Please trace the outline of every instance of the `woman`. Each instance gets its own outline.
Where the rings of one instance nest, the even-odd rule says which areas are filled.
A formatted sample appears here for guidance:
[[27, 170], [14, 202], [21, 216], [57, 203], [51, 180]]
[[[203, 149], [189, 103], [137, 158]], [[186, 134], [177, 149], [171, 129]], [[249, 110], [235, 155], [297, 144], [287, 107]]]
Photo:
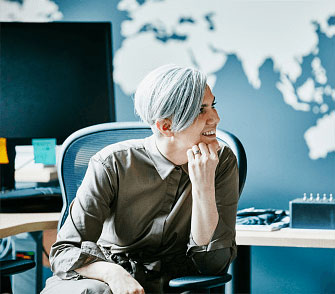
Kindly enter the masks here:
[[238, 198], [238, 172], [236, 158], [229, 148], [218, 143], [215, 133], [220, 120], [215, 109], [215, 99], [202, 73], [195, 69], [171, 65], [167, 65], [158, 68], [147, 75], [138, 87], [135, 96], [135, 107], [142, 120], [150, 125], [154, 134], [142, 140], [131, 140], [108, 146], [92, 157], [85, 177], [70, 208], [70, 215], [58, 234], [56, 243], [52, 247], [50, 255], [51, 266], [54, 276], [49, 279], [43, 293], [106, 293], [168, 293], [168, 280], [179, 276], [197, 274], [219, 274], [225, 272], [236, 255], [235, 232], [235, 223]]

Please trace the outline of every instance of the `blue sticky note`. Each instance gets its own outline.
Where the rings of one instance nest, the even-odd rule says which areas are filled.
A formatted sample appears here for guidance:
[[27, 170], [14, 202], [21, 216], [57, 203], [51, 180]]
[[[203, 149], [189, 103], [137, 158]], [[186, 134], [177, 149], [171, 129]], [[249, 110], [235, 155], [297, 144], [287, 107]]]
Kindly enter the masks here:
[[32, 142], [33, 147], [34, 151], [34, 157], [35, 163], [41, 163], [47, 165], [55, 165], [56, 163], [56, 139], [52, 138], [54, 139], [33, 139]]

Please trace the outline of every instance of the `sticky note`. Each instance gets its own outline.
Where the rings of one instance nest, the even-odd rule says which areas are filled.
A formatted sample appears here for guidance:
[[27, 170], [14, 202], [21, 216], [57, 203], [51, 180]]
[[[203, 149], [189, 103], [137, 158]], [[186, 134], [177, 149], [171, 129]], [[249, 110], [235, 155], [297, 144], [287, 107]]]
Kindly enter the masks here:
[[7, 151], [7, 142], [6, 138], [0, 138], [0, 164], [7, 164], [9, 163]]
[[33, 139], [32, 142], [33, 147], [34, 151], [34, 157], [35, 163], [41, 163], [47, 165], [55, 165], [56, 163], [56, 139], [52, 138], [54, 139]]

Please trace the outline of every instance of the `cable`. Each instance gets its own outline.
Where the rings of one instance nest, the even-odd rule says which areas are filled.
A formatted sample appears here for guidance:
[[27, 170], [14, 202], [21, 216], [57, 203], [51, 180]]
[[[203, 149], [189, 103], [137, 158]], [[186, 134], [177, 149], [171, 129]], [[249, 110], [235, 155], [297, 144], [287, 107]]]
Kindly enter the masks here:
[[11, 253], [12, 246], [11, 237], [6, 237], [8, 238], [0, 239], [1, 240], [0, 249], [0, 259], [4, 258], [10, 251]]
[[49, 259], [49, 255], [46, 250], [44, 246], [42, 246], [42, 250], [44, 254], [45, 254], [48, 259]]

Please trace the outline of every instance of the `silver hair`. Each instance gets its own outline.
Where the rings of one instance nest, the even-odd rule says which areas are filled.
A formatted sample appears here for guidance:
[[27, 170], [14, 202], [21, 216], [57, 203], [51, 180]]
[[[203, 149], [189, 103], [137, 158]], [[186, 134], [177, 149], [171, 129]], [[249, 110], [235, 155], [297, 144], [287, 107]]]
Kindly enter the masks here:
[[152, 71], [142, 80], [138, 86], [134, 97], [135, 103], [135, 109], [137, 113], [143, 121], [150, 125], [153, 131], [157, 133], [155, 121], [165, 119], [171, 119], [172, 124], [170, 129], [174, 132], [178, 132], [183, 130], [190, 126], [199, 114], [207, 82], [206, 76], [197, 69], [168, 64], [160, 67]]

